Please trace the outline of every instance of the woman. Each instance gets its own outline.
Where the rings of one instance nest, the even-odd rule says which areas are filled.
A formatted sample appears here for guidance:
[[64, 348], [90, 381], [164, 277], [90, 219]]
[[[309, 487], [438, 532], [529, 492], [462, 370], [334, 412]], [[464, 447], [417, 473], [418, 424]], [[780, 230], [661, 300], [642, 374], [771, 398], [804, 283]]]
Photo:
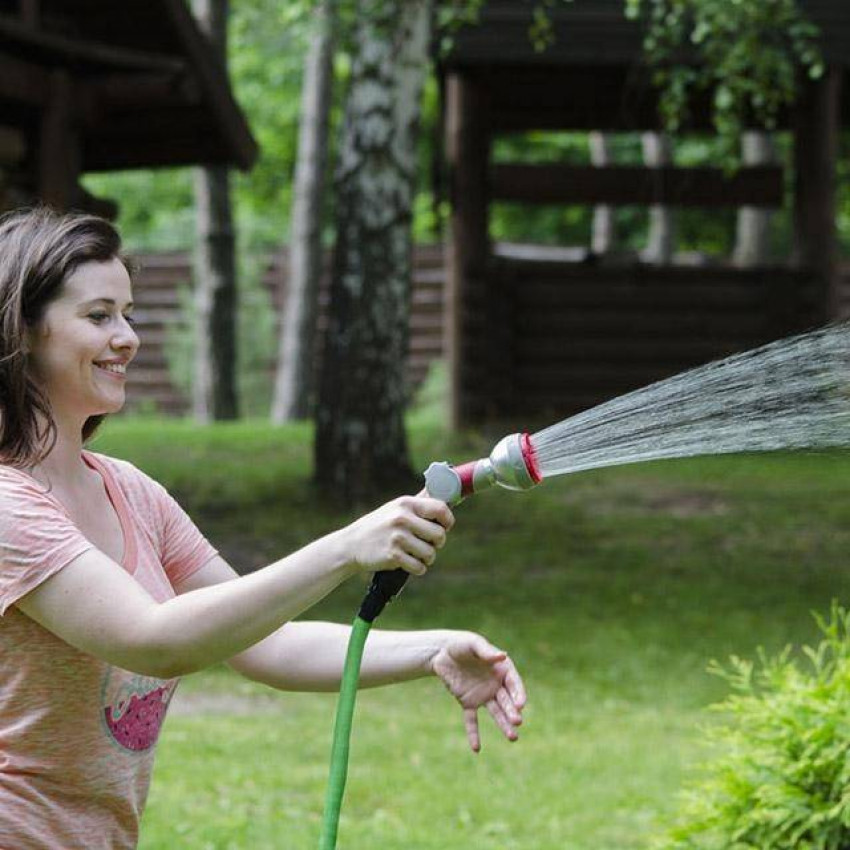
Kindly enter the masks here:
[[[419, 576], [430, 566], [454, 521], [446, 504], [426, 497], [402, 497], [257, 572], [241, 577], [222, 559], [163, 488], [128, 463], [85, 451], [83, 447], [104, 416], [124, 405], [126, 372], [140, 345], [132, 324], [131, 280], [117, 234], [109, 223], [91, 216], [62, 216], [40, 209], [11, 214], [0, 221], [0, 717], [0, 848], [134, 848], [159, 729], [179, 676], [225, 660], [242, 675], [284, 690], [333, 690], [339, 686], [348, 628], [317, 622], [289, 622], [347, 579], [368, 571], [400, 567]], [[462, 704], [470, 747], [480, 749], [476, 709], [485, 705], [506, 738], [515, 740], [525, 698], [522, 683], [509, 658], [478, 635], [457, 631], [375, 632], [370, 637], [363, 662], [362, 684], [371, 686], [435, 674]]]

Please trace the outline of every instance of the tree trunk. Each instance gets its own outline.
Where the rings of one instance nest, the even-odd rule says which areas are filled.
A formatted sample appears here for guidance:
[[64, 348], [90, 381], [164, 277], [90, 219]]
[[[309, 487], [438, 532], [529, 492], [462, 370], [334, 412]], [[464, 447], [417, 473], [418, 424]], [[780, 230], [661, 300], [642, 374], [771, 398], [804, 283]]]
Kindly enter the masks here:
[[[593, 210], [591, 248], [593, 254], [603, 255], [612, 250], [614, 239], [614, 210], [612, 206], [597, 204]], [[589, 135], [591, 162], [594, 166], [601, 167], [611, 164], [611, 158], [606, 134], [594, 130]]]
[[320, 382], [315, 453], [317, 483], [324, 494], [349, 503], [361, 503], [385, 492], [410, 487], [414, 479], [408, 459], [403, 417], [407, 396], [405, 381], [411, 277], [412, 209], [416, 180], [416, 147], [421, 96], [430, 38], [431, 10], [430, 0], [406, 0], [398, 5], [379, 0], [365, 0], [358, 5], [353, 61], [336, 182], [336, 235], [329, 321]]
[[321, 238], [323, 181], [327, 158], [328, 126], [331, 98], [334, 46], [334, 5], [332, 0], [322, 0], [316, 11], [315, 29], [307, 58], [303, 83], [290, 243], [288, 283], [283, 313], [274, 396], [272, 406], [272, 421], [276, 424], [308, 417], [310, 413], [317, 305], [322, 266]]
[[[658, 264], [669, 264], [672, 260], [675, 249], [675, 233], [673, 211], [664, 205], [651, 205], [650, 210], [650, 220], [647, 246], [642, 255], [646, 262]], [[642, 139], [644, 162], [650, 169], [672, 164], [672, 144], [668, 135], [657, 133], [644, 133]]]
[[[751, 206], [744, 206], [738, 211], [736, 233], [736, 242], [733, 254], [733, 263], [740, 267], [750, 267], [764, 264], [769, 258], [769, 239], [772, 214], [770, 210]], [[743, 134], [742, 143], [743, 164], [747, 166], [752, 165], [766, 165], [775, 163], [776, 155], [771, 135], [766, 132], [748, 131]]]
[[[233, 419], [238, 417], [236, 378], [237, 347], [236, 340], [237, 301], [234, 234], [233, 230], [228, 168], [224, 165], [196, 169], [195, 192], [197, 223], [197, 246], [195, 262], [195, 303], [197, 328], [194, 383], [193, 388], [193, 414], [200, 421]], [[202, 29], [206, 32], [222, 63], [226, 63], [228, 0], [194, 0], [194, 10]]]

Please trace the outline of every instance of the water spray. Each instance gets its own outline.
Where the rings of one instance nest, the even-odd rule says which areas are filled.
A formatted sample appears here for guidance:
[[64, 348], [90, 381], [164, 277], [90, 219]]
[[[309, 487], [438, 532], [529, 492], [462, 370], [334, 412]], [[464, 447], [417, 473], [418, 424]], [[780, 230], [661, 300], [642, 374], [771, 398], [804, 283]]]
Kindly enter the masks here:
[[[734, 452], [850, 447], [850, 325], [843, 323], [773, 343], [688, 371], [612, 400], [533, 434], [515, 433], [500, 439], [488, 457], [454, 466], [446, 462], [431, 463], [425, 474], [427, 493], [452, 505], [494, 486], [521, 491], [532, 489], [545, 478], [585, 470], [652, 460]], [[409, 575], [402, 569], [376, 573], [354, 622], [339, 699], [320, 850], [336, 849], [336, 838], [347, 769], [349, 741], [361, 658], [371, 624], [404, 585]]]

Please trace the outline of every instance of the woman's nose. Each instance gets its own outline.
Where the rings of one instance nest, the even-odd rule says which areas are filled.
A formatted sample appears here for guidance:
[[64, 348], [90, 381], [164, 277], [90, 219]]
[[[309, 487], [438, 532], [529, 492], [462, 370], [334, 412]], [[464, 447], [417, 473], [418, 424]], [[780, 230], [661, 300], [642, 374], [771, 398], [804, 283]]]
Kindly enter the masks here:
[[114, 348], [130, 350], [134, 352], [139, 348], [140, 342], [139, 338], [133, 326], [126, 317], [122, 316], [118, 319], [119, 324], [113, 337], [111, 343]]

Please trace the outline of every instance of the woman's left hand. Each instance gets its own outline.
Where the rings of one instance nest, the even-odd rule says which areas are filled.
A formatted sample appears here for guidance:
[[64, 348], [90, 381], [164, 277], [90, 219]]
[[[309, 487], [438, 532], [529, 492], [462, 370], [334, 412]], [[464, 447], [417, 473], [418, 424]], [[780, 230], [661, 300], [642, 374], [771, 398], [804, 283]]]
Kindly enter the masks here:
[[485, 706], [496, 724], [508, 740], [515, 741], [518, 737], [517, 728], [522, 722], [522, 711], [526, 701], [525, 689], [521, 678], [509, 656], [477, 633], [454, 632], [443, 648], [436, 653], [431, 662], [432, 669], [463, 708], [467, 738], [473, 752], [478, 752], [481, 747], [478, 723], [478, 708]]

